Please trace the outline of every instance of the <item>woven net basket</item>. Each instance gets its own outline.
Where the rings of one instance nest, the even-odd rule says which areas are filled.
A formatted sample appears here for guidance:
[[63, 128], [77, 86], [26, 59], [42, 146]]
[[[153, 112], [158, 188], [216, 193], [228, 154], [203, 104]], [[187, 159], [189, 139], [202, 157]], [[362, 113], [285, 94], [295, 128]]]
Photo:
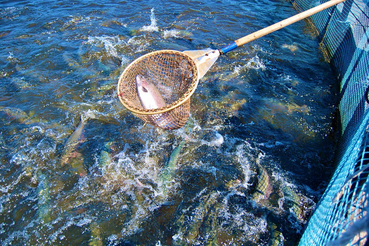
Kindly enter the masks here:
[[[128, 66], [120, 76], [117, 89], [120, 102], [129, 110], [146, 122], [160, 128], [170, 130], [182, 127], [186, 122], [190, 115], [190, 98], [196, 89], [199, 80], [197, 67], [192, 58], [182, 52], [170, 50], [162, 50], [147, 54], [137, 59]], [[166, 103], [166, 107], [154, 109], [144, 109], [140, 101], [137, 90], [136, 79], [137, 74], [146, 78], [150, 78], [150, 82], [153, 83], [161, 94]]]

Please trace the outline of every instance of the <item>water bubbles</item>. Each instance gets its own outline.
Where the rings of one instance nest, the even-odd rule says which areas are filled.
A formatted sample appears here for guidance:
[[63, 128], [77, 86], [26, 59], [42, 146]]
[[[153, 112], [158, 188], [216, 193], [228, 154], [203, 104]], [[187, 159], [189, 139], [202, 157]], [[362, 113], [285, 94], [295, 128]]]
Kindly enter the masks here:
[[219, 132], [215, 131], [210, 131], [210, 132], [206, 134], [203, 138], [202, 143], [212, 147], [220, 147], [224, 142], [224, 138]]
[[[276, 52], [271, 45], [260, 42], [225, 57], [204, 80], [208, 80], [193, 97], [192, 124], [171, 132], [158, 131], [146, 125], [122, 108], [117, 99], [116, 82], [122, 70], [133, 59], [148, 51], [171, 48], [180, 50], [222, 45], [225, 40], [239, 34], [239, 28], [217, 36], [220, 25], [234, 26], [234, 19], [228, 19], [223, 10], [238, 12], [219, 2], [211, 4], [214, 12], [202, 11], [192, 6], [170, 1], [166, 7], [145, 12], [148, 6], [126, 0], [125, 5], [130, 11], [114, 11], [121, 8], [120, 4], [102, 2], [96, 11], [96, 5], [84, 5], [79, 2], [54, 4], [51, 8], [29, 5], [26, 13], [23, 8], [0, 8], [1, 18], [10, 19], [4, 27], [8, 31], [0, 33], [3, 43], [1, 77], [6, 77], [18, 89], [10, 94], [7, 88], [0, 88], [3, 96], [1, 102], [3, 119], [0, 132], [1, 172], [0, 214], [4, 220], [0, 225], [0, 240], [6, 244], [66, 244], [74, 242], [116, 245], [127, 242], [137, 245], [174, 243], [199, 245], [210, 243], [267, 245], [262, 239], [271, 237], [270, 218], [278, 222], [278, 229], [296, 236], [296, 229], [284, 222], [300, 224], [305, 223], [304, 212], [292, 206], [294, 201], [305, 201], [304, 205], [309, 205], [298, 186], [290, 187], [284, 183], [289, 175], [281, 175], [280, 160], [272, 158], [270, 152], [293, 148], [289, 139], [280, 139], [282, 131], [297, 128], [275, 120], [278, 116], [298, 114], [298, 126], [311, 132], [308, 122], [299, 119], [314, 110], [304, 103], [286, 103], [283, 99], [263, 100], [265, 93], [259, 87], [266, 87], [273, 95], [281, 91], [274, 88], [286, 87], [292, 96], [305, 94], [295, 89], [305, 83], [304, 79], [282, 66], [272, 71], [269, 60], [273, 60]], [[261, 163], [274, 187], [268, 199], [251, 201], [261, 180], [257, 163]], [[82, 114], [89, 117], [65, 164], [60, 166], [64, 146], [78, 124]], [[282, 46], [284, 42], [275, 46], [287, 53], [302, 51], [292, 46]], [[161, 176], [170, 163], [172, 167], [166, 181]], [[283, 185], [294, 189], [282, 191]], [[258, 158], [262, 148], [266, 155]], [[244, 23], [250, 22], [241, 14]], [[283, 90], [279, 95], [285, 99]]]
[[248, 60], [247, 64], [246, 62], [245, 68], [259, 70], [257, 69], [265, 70], [266, 68], [266, 67], [264, 63], [259, 57], [260, 56], [256, 55], [255, 56]]
[[87, 225], [91, 223], [92, 221], [92, 219], [88, 218], [81, 218], [81, 220], [79, 220], [76, 224], [76, 226], [80, 227], [84, 227], [82, 226]]
[[163, 34], [163, 38], [166, 39], [172, 37], [176, 38], [179, 37], [180, 31], [175, 29], [171, 29], [173, 30], [164, 30]]
[[85, 44], [90, 44], [103, 45], [104, 48], [106, 52], [112, 56], [119, 58], [120, 56], [118, 53], [117, 49], [121, 46], [127, 45], [125, 44], [127, 43], [118, 36], [108, 36], [104, 35], [102, 36], [92, 37], [88, 37], [87, 43], [86, 41]]

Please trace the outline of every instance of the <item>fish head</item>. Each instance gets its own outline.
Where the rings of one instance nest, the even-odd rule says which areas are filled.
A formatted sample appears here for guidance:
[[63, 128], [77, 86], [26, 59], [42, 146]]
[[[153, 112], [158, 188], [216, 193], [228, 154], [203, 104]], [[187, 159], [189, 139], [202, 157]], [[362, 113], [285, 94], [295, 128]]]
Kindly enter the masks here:
[[152, 109], [164, 107], [166, 106], [166, 104], [160, 93], [153, 83], [149, 82], [146, 78], [140, 75], [136, 75], [136, 83], [138, 95], [142, 105], [145, 109]]
[[143, 76], [139, 75], [136, 76], [136, 81], [137, 89], [138, 91], [144, 93], [148, 93], [149, 91], [149, 83]]

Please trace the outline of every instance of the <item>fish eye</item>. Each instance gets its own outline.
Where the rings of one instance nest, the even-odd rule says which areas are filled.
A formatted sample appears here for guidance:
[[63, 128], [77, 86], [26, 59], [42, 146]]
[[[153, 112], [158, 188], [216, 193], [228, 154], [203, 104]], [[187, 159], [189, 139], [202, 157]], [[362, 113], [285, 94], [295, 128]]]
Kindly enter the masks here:
[[142, 87], [143, 92], [148, 92], [148, 90], [144, 87]]

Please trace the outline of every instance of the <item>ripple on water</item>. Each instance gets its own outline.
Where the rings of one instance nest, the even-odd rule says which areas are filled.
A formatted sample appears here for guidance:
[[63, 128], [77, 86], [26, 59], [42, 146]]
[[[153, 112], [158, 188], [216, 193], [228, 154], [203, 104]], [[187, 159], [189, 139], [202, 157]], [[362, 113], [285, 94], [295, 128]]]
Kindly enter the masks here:
[[[329, 83], [334, 80], [328, 65], [319, 60], [318, 43], [314, 37], [301, 31], [305, 23], [299, 23], [240, 48], [219, 59], [200, 82], [196, 92], [192, 97], [191, 118], [183, 128], [173, 131], [162, 131], [147, 125], [129, 112], [118, 101], [115, 88], [120, 74], [131, 61], [150, 51], [164, 49], [197, 50], [207, 48], [218, 48], [239, 37], [275, 22], [277, 18], [285, 18], [295, 13], [289, 4], [266, 0], [255, 4], [230, 1], [215, 4], [211, 1], [184, 3], [173, 1], [158, 6], [156, 1], [115, 3], [106, 1], [97, 4], [86, 1], [74, 2], [52, 2], [39, 1], [21, 6], [14, 2], [5, 3], [0, 9], [0, 22], [3, 28], [0, 34], [3, 48], [0, 52], [0, 159], [3, 164], [0, 169], [0, 239], [4, 245], [19, 244], [138, 244], [225, 244], [268, 245], [274, 243], [296, 244], [312, 210], [324, 187], [318, 185], [328, 181], [334, 143], [331, 126], [332, 116], [335, 106], [335, 93]], [[87, 121], [70, 150], [65, 165], [60, 165], [69, 137], [77, 131], [81, 116], [92, 112], [95, 116]], [[273, 17], [265, 13], [276, 10], [279, 14]]]

